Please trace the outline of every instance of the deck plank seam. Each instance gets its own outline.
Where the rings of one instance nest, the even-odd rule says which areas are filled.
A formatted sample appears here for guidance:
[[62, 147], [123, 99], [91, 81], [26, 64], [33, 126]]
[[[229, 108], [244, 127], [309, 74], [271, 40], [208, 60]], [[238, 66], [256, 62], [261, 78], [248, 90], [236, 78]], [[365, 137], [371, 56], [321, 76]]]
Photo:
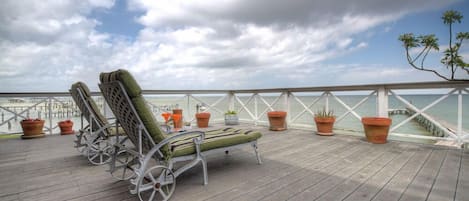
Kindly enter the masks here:
[[[300, 158], [296, 157], [295, 160], [289, 162], [293, 163], [294, 161], [298, 161], [305, 162], [308, 164], [303, 164], [302, 167], [299, 167], [298, 165], [298, 169], [304, 169], [304, 166], [306, 166], [311, 163], [317, 162], [317, 160], [321, 160], [318, 163], [321, 161], [326, 160], [327, 156], [322, 155], [328, 151], [324, 151], [324, 153], [322, 152], [316, 152], [315, 155], [311, 155], [304, 157], [306, 158], [310, 158], [305, 161]], [[332, 151], [342, 149], [342, 148], [350, 146], [351, 145], [346, 145], [348, 144], [342, 146], [334, 147], [334, 145], [340, 145], [340, 144], [333, 141], [333, 142], [326, 146], [327, 148], [331, 148], [333, 149], [329, 151]], [[218, 194], [217, 195], [221, 195], [234, 189], [238, 187], [234, 187]], [[288, 175], [294, 173], [295, 172], [290, 169]], [[292, 167], [286, 166], [288, 167], [283, 167], [282, 170], [285, 169], [290, 168]], [[254, 191], [256, 189], [251, 189], [251, 191]], [[214, 196], [211, 197], [216, 197], [216, 195]], [[210, 199], [212, 198], [208, 198], [208, 200]], [[232, 199], [236, 199], [236, 196], [235, 198]], [[283, 175], [286, 176], [288, 176], [287, 175]], [[260, 188], [262, 187], [257, 187]]]
[[[303, 189], [295, 195], [292, 195], [285, 200], [290, 200], [302, 193], [303, 193], [307, 190], [317, 185], [323, 181], [324, 181], [330, 177], [336, 175], [330, 175], [328, 176], [327, 176], [316, 183], [306, 187], [306, 188]], [[387, 147], [379, 151], [383, 152], [370, 159], [366, 164], [367, 165], [378, 158], [382, 155], [386, 153], [386, 150], [391, 149], [391, 147]], [[364, 159], [361, 157], [359, 157], [358, 162], [359, 162]], [[368, 147], [369, 149], [373, 149], [373, 148], [370, 144]], [[340, 170], [335, 171], [331, 172], [332, 173], [338, 172]], [[348, 167], [344, 167], [344, 169], [347, 168]], [[366, 155], [366, 152], [363, 153]], [[339, 169], [342, 170], [343, 170], [343, 169]], [[394, 144], [393, 146], [395, 146]]]
[[445, 161], [448, 154], [448, 149], [446, 149], [445, 155], [443, 159], [442, 161], [441, 159], [441, 162], [437, 171], [437, 173], [433, 180], [432, 184], [429, 191], [427, 193], [425, 200], [429, 200], [428, 199], [432, 191], [435, 184], [440, 173], [441, 167], [443, 166], [444, 162]]
[[[356, 190], [363, 186], [363, 185], [382, 170], [387, 167], [388, 163], [389, 164], [401, 155], [402, 155], [407, 152], [408, 152], [408, 146], [406, 149], [398, 154], [396, 154], [388, 161], [379, 168], [379, 170], [375, 171], [373, 174], [368, 176], [363, 182], [356, 186], [356, 188], [352, 191], [342, 198], [342, 200], [346, 200], [349, 196], [356, 192]], [[347, 179], [349, 179], [353, 176], [360, 172], [371, 165], [373, 164], [371, 163], [367, 165], [356, 171], [347, 177]], [[322, 195], [316, 199], [315, 200], [319, 199], [320, 197], [326, 193], [323, 193]], [[333, 189], [335, 188], [331, 188], [328, 192]], [[380, 158], [378, 156], [378, 158], [376, 160]], [[408, 161], [407, 159], [406, 162]], [[409, 158], [410, 160], [410, 157]]]

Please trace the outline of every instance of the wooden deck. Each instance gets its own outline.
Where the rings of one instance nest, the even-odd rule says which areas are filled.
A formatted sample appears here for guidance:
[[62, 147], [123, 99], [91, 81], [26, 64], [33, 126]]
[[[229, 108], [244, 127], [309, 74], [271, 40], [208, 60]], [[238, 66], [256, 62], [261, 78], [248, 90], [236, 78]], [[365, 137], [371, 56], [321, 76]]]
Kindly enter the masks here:
[[[202, 168], [198, 166], [178, 177], [175, 195], [171, 200], [285, 200], [387, 200], [406, 200], [410, 201], [429, 200], [441, 201], [450, 200], [469, 200], [469, 152], [447, 147], [425, 145], [402, 142], [390, 142], [384, 145], [376, 145], [365, 142], [362, 138], [339, 135], [328, 137], [317, 136], [308, 131], [290, 129], [282, 132], [271, 132], [263, 127], [254, 127], [265, 133], [259, 143], [264, 164], [258, 165], [252, 150], [248, 148], [231, 152], [228, 156], [223, 153], [208, 156], [209, 185], [202, 186]], [[106, 172], [107, 166], [93, 166], [72, 147], [74, 136], [48, 136], [42, 139], [27, 140], [13, 139], [0, 141], [0, 200], [32, 200], [36, 201], [47, 200], [101, 200], [138, 200], [137, 196], [128, 193], [128, 181], [117, 182]]]

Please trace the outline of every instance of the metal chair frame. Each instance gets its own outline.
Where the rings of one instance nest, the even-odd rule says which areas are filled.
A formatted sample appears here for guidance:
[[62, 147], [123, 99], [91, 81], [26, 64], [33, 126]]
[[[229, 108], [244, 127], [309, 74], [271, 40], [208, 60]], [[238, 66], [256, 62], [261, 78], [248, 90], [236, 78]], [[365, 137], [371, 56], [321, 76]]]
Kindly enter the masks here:
[[[144, 201], [143, 194], [147, 191], [151, 191], [150, 195], [148, 200], [155, 200], [157, 192], [163, 200], [168, 200], [173, 193], [176, 185], [176, 178], [182, 173], [201, 162], [203, 169], [203, 185], [208, 184], [207, 162], [204, 156], [217, 152], [226, 151], [248, 145], [254, 148], [255, 153], [258, 163], [262, 165], [262, 160], [258, 151], [257, 140], [242, 144], [214, 149], [202, 152], [200, 146], [203, 142], [205, 138], [205, 133], [201, 131], [191, 131], [178, 133], [170, 135], [160, 142], [155, 142], [144, 125], [130, 99], [122, 83], [117, 80], [112, 82], [98, 84], [101, 90], [105, 99], [117, 118], [117, 122], [125, 129], [130, 140], [137, 147], [133, 148], [119, 144], [115, 144], [114, 153], [110, 162], [111, 170], [116, 167], [117, 155], [121, 153], [126, 152], [135, 157], [131, 160], [137, 163], [137, 168], [130, 168], [133, 164], [122, 164], [134, 172], [134, 177], [130, 180], [131, 184], [131, 194], [138, 194], [139, 199]], [[177, 138], [191, 136], [196, 150], [194, 154], [166, 159], [160, 149], [164, 146], [169, 144]], [[188, 162], [179, 168], [174, 170], [174, 164], [178, 162]], [[161, 169], [154, 176], [155, 169]], [[164, 190], [165, 185], [167, 190]], [[128, 132], [131, 130], [135, 132]]]
[[[79, 107], [81, 111], [81, 128], [77, 134], [76, 133], [75, 147], [80, 152], [88, 158], [89, 162], [95, 165], [101, 165], [106, 163], [111, 160], [111, 155], [113, 151], [111, 150], [114, 143], [119, 143], [124, 144], [127, 139], [125, 138], [119, 141], [118, 133], [116, 136], [116, 142], [111, 142], [113, 138], [108, 132], [107, 134], [107, 129], [117, 124], [114, 123], [109, 123], [104, 125], [99, 122], [95, 114], [100, 111], [94, 111], [90, 105], [81, 88], [76, 88], [78, 97], [76, 97], [77, 105], [81, 105], [83, 107]], [[85, 113], [89, 114], [88, 115], [88, 125], [84, 126]], [[93, 129], [96, 125], [98, 129]]]

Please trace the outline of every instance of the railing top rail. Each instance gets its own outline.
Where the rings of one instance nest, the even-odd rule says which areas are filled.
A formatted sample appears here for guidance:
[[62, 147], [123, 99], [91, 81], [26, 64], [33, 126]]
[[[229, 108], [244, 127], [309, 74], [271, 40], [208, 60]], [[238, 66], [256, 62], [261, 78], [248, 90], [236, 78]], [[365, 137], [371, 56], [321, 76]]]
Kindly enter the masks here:
[[[9, 92], [5, 93], [1, 92], [0, 95], [0, 97], [4, 98], [17, 97], [69, 97], [71, 93], [67, 92]], [[97, 96], [102, 94], [99, 92], [92, 92], [91, 95], [93, 96]]]
[[[143, 94], [209, 94], [232, 93], [267, 93], [290, 92], [312, 92], [335, 91], [361, 91], [374, 90], [379, 88], [394, 89], [427, 89], [448, 88], [469, 87], [469, 81], [441, 81], [437, 82], [425, 82], [403, 83], [372, 84], [364, 85], [354, 85], [332, 86], [305, 87], [291, 88], [277, 88], [255, 89], [226, 90], [143, 90]], [[68, 92], [9, 92], [7, 93], [0, 93], [0, 97], [46, 97], [50, 96], [59, 97], [71, 96]], [[92, 95], [100, 95], [100, 92], [92, 92]]]
[[143, 93], [146, 94], [208, 94], [231, 93], [265, 93], [292, 92], [312, 92], [335, 91], [361, 91], [374, 90], [382, 87], [388, 89], [429, 89], [446, 88], [469, 87], [469, 81], [443, 81], [439, 82], [426, 82], [404, 83], [377, 84], [361, 85], [328, 86], [310, 87], [288, 88], [277, 88], [255, 89], [226, 90], [144, 90]]

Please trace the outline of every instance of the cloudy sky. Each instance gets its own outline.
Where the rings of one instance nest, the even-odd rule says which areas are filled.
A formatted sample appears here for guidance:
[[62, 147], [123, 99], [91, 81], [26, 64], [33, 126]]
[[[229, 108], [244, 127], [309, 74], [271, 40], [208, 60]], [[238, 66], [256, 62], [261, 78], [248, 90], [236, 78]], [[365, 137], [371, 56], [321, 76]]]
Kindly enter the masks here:
[[[447, 43], [447, 27], [441, 23], [441, 15], [445, 10], [456, 9], [466, 16], [461, 24], [455, 26], [456, 31], [469, 31], [469, 1], [455, 0], [347, 0], [199, 0], [195, 1], [179, 0], [50, 0], [41, 1], [31, 0], [3, 0], [0, 7], [0, 92], [57, 91], [66, 91], [73, 82], [83, 81], [96, 91], [99, 73], [122, 68], [131, 71], [144, 89], [235, 89], [320, 86], [335, 85], [427, 81], [441, 80], [431, 74], [412, 70], [406, 62], [403, 48], [397, 39], [400, 34], [410, 32], [419, 34], [436, 33], [442, 46]], [[440, 56], [435, 53], [434, 57], [437, 62]], [[462, 55], [469, 55], [467, 48]]]

